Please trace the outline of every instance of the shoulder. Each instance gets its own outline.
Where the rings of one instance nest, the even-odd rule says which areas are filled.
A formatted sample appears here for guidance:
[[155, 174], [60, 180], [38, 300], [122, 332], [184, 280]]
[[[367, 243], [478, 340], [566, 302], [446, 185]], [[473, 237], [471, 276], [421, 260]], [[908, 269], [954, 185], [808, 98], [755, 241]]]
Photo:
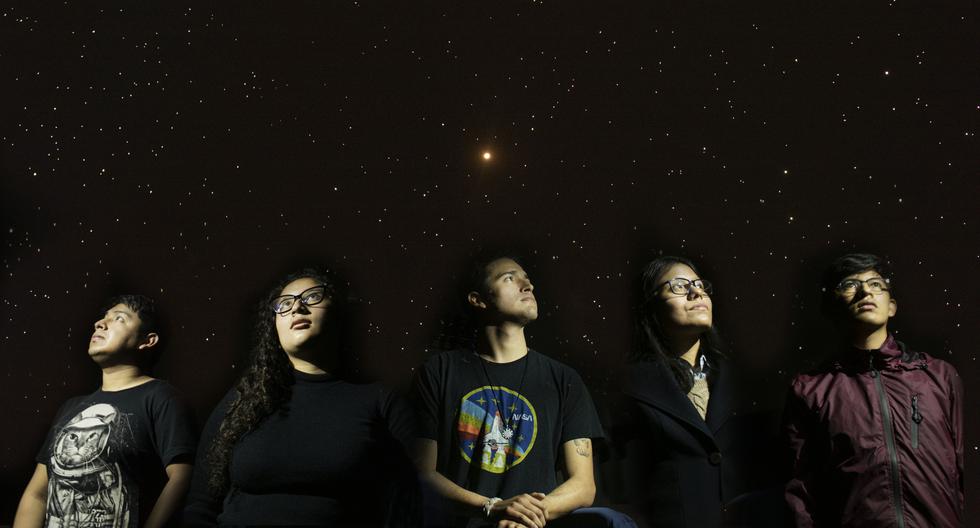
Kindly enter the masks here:
[[463, 349], [456, 349], [437, 352], [426, 359], [421, 366], [421, 370], [433, 374], [443, 373], [473, 362], [475, 358], [471, 351]]
[[181, 407], [185, 406], [185, 399], [182, 393], [167, 381], [159, 379], [154, 379], [136, 388], [134, 396], [145, 400], [153, 406], [174, 405]]
[[579, 380], [581, 379], [578, 373], [575, 369], [560, 361], [529, 348], [528, 353], [528, 358], [535, 365], [542, 368], [547, 369], [561, 376]]

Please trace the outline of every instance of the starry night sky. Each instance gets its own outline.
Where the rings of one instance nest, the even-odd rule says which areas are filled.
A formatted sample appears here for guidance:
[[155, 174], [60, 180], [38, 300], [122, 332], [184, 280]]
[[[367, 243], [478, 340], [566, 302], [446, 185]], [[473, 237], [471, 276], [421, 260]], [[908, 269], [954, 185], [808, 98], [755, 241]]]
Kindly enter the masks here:
[[[789, 2], [716, 6], [701, 2], [582, 3], [550, 1], [481, 4], [461, 2], [310, 2], [258, 7], [166, 4], [162, 7], [76, 3], [34, 3], [0, 7], [0, 158], [3, 252], [0, 401], [6, 412], [0, 463], [0, 523], [9, 522], [49, 422], [64, 399], [98, 387], [98, 372], [84, 352], [103, 298], [124, 290], [157, 295], [172, 324], [159, 374], [185, 392], [202, 420], [230, 385], [246, 351], [252, 306], [279, 274], [301, 261], [331, 262], [346, 273], [357, 301], [358, 357], [364, 371], [395, 382], [408, 379], [440, 327], [459, 265], [476, 246], [510, 244], [527, 250], [543, 317], [529, 329], [533, 346], [578, 368], [599, 398], [607, 389], [608, 372], [629, 347], [629, 287], [642, 262], [661, 252], [690, 255], [716, 284], [715, 319], [743, 369], [762, 381], [747, 399], [776, 414], [788, 375], [818, 355], [830, 340], [817, 308], [819, 272], [834, 256], [857, 249], [887, 255], [895, 266], [899, 314], [892, 325], [903, 341], [951, 362], [963, 376], [969, 397], [979, 388], [976, 340], [968, 335], [978, 319], [977, 185], [980, 112], [979, 29], [971, 1], [941, 8], [880, 1], [794, 6]], [[975, 403], [967, 406], [968, 515], [980, 517], [978, 431]]]

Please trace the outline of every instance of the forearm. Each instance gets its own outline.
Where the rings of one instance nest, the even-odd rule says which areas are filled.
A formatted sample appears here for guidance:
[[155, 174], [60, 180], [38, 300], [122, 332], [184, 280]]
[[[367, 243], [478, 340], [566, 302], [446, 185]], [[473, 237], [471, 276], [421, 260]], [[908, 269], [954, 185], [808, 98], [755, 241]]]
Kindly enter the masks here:
[[42, 526], [45, 518], [45, 513], [46, 497], [41, 497], [34, 494], [25, 493], [21, 498], [14, 519], [13, 528], [38, 528]]
[[449, 504], [452, 512], [458, 515], [469, 517], [484, 516], [483, 508], [489, 498], [461, 487], [434, 470], [422, 472], [420, 476], [423, 482]]
[[576, 509], [591, 506], [595, 497], [596, 489], [592, 478], [573, 478], [568, 480], [548, 494], [542, 501], [546, 507], [548, 521], [560, 517]]
[[190, 471], [189, 466], [185, 469], [180, 470], [178, 474], [173, 475], [168, 479], [146, 521], [145, 528], [161, 528], [166, 525], [173, 515], [177, 512], [183, 501], [190, 485]]

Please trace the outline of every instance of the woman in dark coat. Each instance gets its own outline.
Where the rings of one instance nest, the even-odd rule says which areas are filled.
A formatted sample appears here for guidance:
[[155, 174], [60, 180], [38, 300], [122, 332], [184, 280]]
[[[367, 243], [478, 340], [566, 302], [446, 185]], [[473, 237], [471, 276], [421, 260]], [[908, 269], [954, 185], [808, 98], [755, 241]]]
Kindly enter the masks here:
[[718, 336], [713, 325], [712, 285], [699, 275], [694, 264], [686, 258], [664, 256], [649, 262], [639, 280], [635, 310], [637, 342], [633, 360], [627, 367], [624, 400], [611, 435], [622, 461], [623, 487], [633, 515], [644, 525], [652, 527], [714, 527], [723, 525], [725, 506], [736, 492], [737, 484], [730, 453], [734, 436], [732, 429], [730, 385]]

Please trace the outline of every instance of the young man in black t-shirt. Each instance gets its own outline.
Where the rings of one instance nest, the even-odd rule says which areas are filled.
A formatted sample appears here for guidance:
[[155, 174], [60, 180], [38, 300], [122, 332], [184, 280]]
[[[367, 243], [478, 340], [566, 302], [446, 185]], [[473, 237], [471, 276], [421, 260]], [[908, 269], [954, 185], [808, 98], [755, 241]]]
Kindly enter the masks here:
[[14, 523], [16, 527], [126, 528], [139, 526], [156, 527], [165, 525], [177, 510], [189, 484], [196, 440], [188, 411], [170, 385], [147, 374], [159, 347], [155, 303], [149, 298], [137, 295], [126, 295], [111, 299], [103, 317], [96, 321], [88, 349], [89, 356], [102, 368], [102, 383], [99, 390], [89, 395], [72, 398], [61, 407], [37, 459], [38, 465], [20, 501]]
[[[478, 261], [466, 300], [476, 322], [475, 346], [441, 353], [429, 359], [420, 369], [414, 387], [421, 433], [416, 449], [416, 463], [422, 477], [436, 498], [427, 508], [427, 526], [494, 526], [539, 528], [558, 518], [557, 526], [633, 526], [631, 519], [606, 508], [589, 508], [595, 496], [591, 439], [604, 436], [593, 403], [579, 375], [571, 368], [527, 348], [523, 328], [538, 317], [538, 307], [528, 275], [513, 258], [501, 257]], [[562, 470], [566, 479], [559, 484], [556, 471]]]

